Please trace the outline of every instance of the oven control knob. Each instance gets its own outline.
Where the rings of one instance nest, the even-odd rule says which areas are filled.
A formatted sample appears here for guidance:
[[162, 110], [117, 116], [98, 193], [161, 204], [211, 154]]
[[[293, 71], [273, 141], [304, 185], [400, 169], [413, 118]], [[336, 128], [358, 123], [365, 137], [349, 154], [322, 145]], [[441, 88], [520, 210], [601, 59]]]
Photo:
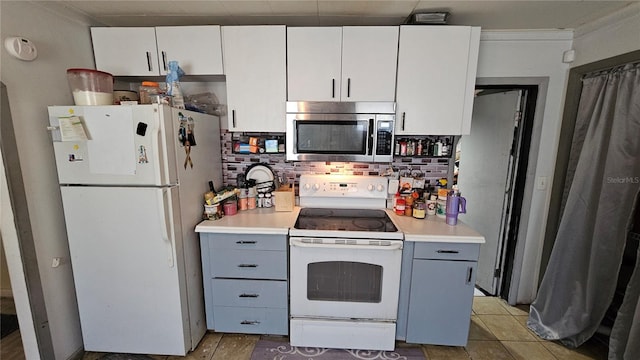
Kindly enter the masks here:
[[377, 191], [380, 192], [384, 191], [385, 189], [383, 185], [382, 184], [378, 184], [377, 187]]
[[305, 183], [307, 184], [304, 184], [304, 190], [308, 190], [307, 191], [311, 189], [311, 185], [309, 183]]
[[316, 191], [320, 189], [320, 185], [316, 183], [316, 184], [313, 185], [313, 189], [316, 190]]
[[367, 187], [367, 190], [371, 192], [372, 190], [373, 192], [375, 188], [373, 184], [369, 184]]

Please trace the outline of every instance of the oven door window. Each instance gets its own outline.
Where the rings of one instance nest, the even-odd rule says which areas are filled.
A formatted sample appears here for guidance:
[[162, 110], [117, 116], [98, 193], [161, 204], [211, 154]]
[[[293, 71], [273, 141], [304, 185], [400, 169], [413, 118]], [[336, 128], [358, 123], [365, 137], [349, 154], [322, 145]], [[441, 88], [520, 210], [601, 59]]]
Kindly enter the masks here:
[[329, 261], [325, 262], [317, 262], [308, 264], [307, 275], [307, 300], [328, 301], [352, 302], [369, 303], [380, 303], [382, 295], [382, 266], [371, 264], [357, 262], [339, 261]]
[[308, 153], [313, 154], [349, 154], [366, 155], [369, 136], [369, 121], [306, 121], [296, 121], [296, 152], [302, 154]]

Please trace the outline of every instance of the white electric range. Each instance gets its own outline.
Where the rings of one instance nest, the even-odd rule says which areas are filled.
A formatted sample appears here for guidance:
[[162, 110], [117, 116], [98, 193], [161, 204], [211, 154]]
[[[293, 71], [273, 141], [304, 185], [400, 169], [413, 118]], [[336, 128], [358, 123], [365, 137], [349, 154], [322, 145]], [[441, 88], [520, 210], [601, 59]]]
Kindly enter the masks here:
[[403, 236], [385, 211], [388, 183], [387, 178], [372, 176], [319, 175], [302, 175], [300, 179], [300, 212], [295, 225], [290, 231], [290, 285], [291, 299], [290, 338], [291, 345], [299, 346], [378, 350], [394, 350]]

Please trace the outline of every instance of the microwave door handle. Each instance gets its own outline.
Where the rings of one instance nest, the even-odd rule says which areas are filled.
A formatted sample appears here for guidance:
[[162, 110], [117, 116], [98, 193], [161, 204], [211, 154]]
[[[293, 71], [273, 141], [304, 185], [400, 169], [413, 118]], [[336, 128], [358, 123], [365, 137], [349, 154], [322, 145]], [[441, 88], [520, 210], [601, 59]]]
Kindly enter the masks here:
[[369, 120], [369, 128], [370, 140], [369, 138], [370, 145], [368, 149], [368, 155], [373, 155], [373, 149], [375, 145], [375, 139], [377, 135], [378, 134], [374, 134], [375, 125], [375, 118], [374, 120], [373, 118]]

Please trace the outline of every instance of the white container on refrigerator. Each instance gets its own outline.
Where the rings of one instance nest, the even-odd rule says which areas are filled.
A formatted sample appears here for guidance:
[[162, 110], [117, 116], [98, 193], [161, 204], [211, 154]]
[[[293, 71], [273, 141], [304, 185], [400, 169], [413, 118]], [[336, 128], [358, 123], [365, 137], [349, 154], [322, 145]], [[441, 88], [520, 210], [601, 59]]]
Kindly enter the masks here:
[[[90, 351], [174, 355], [183, 355], [196, 347], [206, 331], [199, 246], [194, 227], [202, 218], [202, 194], [208, 190], [208, 181], [213, 180], [216, 188], [222, 185], [219, 121], [216, 117], [155, 104], [130, 106], [49, 106], [49, 118], [66, 222], [71, 259], [85, 350]], [[76, 116], [82, 124], [89, 140], [61, 141], [60, 118]], [[182, 123], [192, 129], [196, 145], [186, 148], [178, 138], [181, 123], [179, 113], [189, 120]]]

